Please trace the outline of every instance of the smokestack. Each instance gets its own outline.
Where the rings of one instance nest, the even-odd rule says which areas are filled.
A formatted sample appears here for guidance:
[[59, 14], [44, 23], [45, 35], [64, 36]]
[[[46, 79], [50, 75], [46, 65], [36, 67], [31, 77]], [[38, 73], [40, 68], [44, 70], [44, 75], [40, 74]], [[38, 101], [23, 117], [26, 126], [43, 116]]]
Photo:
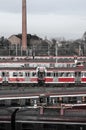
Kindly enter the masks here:
[[26, 8], [26, 0], [22, 0], [22, 50], [25, 51], [27, 50], [27, 21]]

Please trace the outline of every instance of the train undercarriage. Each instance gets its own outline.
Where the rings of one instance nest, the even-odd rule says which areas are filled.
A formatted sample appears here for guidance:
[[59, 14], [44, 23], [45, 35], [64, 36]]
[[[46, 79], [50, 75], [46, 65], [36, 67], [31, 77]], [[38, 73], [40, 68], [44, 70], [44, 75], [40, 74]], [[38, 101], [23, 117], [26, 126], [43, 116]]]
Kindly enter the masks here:
[[6, 82], [0, 83], [0, 87], [3, 87], [1, 86], [6, 87], [4, 86], [13, 87], [29, 87], [27, 88], [32, 87], [61, 87], [65, 88], [72, 87], [86, 87], [86, 83], [46, 83], [43, 81], [38, 81], [38, 83], [10, 83]]

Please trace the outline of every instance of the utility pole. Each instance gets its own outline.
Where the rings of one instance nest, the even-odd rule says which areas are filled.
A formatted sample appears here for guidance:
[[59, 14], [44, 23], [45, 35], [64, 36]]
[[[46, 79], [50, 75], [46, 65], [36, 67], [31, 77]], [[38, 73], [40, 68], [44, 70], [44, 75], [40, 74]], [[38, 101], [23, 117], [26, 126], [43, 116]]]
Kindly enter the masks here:
[[55, 48], [56, 52], [55, 51], [56, 55], [55, 53], [56, 56], [56, 64], [57, 62], [58, 51], [58, 42], [56, 42], [56, 50]]
[[16, 56], [19, 54], [17, 53], [18, 51], [18, 45], [16, 43]]

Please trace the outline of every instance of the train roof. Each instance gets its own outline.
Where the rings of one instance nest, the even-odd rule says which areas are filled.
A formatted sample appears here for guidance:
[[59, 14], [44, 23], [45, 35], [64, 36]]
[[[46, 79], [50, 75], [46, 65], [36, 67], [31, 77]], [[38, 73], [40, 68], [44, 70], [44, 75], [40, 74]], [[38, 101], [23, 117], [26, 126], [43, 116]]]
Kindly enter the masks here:
[[[86, 71], [86, 67], [82, 68], [76, 67], [67, 68], [63, 67], [65, 68], [46, 68], [47, 71], [74, 71], [76, 72], [79, 71], [77, 72], [82, 71]], [[5, 70], [11, 71], [12, 70], [17, 71], [15, 70], [20, 71], [24, 71], [22, 70], [26, 71], [24, 70], [33, 71], [37, 70], [37, 67], [29, 67], [31, 68], [23, 67], [25, 68], [19, 67], [13, 67], [15, 68], [11, 67], [4, 67], [6, 68], [3, 67], [1, 68], [0, 69], [2, 71], [7, 71]]]
[[57, 62], [74, 62], [75, 59], [82, 61], [86, 61], [86, 56], [76, 56], [78, 57], [72, 56], [56, 56], [58, 57], [54, 56], [34, 56], [36, 57], [29, 56], [25, 57], [27, 56], [0, 56], [0, 62], [30, 62], [28, 61], [33, 62], [56, 62], [57, 59]]

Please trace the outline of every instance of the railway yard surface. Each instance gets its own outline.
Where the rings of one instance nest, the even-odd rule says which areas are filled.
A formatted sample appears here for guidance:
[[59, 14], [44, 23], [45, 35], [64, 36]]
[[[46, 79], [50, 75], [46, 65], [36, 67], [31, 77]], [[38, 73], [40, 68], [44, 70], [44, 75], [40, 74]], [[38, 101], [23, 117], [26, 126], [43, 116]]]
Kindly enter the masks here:
[[[9, 127], [9, 130], [15, 130], [14, 126], [15, 126], [16, 123], [16, 130], [18, 129], [23, 130], [32, 129], [30, 130], [35, 130], [36, 127], [43, 130], [51, 129], [54, 130], [60, 129], [69, 130], [69, 127], [73, 125], [73, 129], [76, 130], [80, 129], [81, 130], [85, 130], [86, 128], [86, 77], [85, 56], [84, 59], [84, 63], [82, 58], [77, 61], [82, 64], [78, 64], [81, 66], [73, 66], [75, 65], [75, 61], [73, 57], [69, 59], [71, 60], [65, 59], [59, 59], [58, 57], [58, 63], [56, 63], [56, 59], [54, 57], [52, 60], [48, 59], [43, 60], [39, 59], [26, 60], [26, 59], [22, 60], [16, 59], [18, 60], [11, 60], [11, 62], [9, 58], [4, 67], [4, 59], [0, 61], [0, 71], [2, 78], [1, 76], [0, 91], [0, 128], [4, 130], [7, 130]], [[31, 78], [35, 79], [34, 75], [31, 73], [35, 71], [36, 76], [36, 80], [35, 83], [33, 79], [28, 79]], [[43, 70], [39, 65], [43, 63], [46, 67], [43, 66]], [[12, 75], [16, 72], [17, 73], [18, 71], [18, 75]], [[64, 63], [64, 66], [62, 67], [61, 63]], [[31, 82], [28, 82], [28, 80], [32, 80]], [[45, 72], [48, 74], [44, 75], [44, 73]], [[46, 78], [45, 82], [44, 83], [44, 78]], [[20, 74], [24, 74], [22, 75], [20, 77]], [[33, 77], [32, 77], [28, 77], [32, 75]], [[22, 80], [20, 79], [25, 79], [26, 80]], [[56, 65], [56, 67], [54, 66], [52, 65]], [[53, 78], [52, 76], [51, 74], [53, 74]], [[70, 85], [70, 81], [71, 79], [71, 83]], [[35, 63], [35, 68], [34, 66]], [[60, 66], [57, 65], [59, 64]], [[17, 65], [16, 67], [14, 66]], [[60, 78], [59, 76], [60, 73]]]

